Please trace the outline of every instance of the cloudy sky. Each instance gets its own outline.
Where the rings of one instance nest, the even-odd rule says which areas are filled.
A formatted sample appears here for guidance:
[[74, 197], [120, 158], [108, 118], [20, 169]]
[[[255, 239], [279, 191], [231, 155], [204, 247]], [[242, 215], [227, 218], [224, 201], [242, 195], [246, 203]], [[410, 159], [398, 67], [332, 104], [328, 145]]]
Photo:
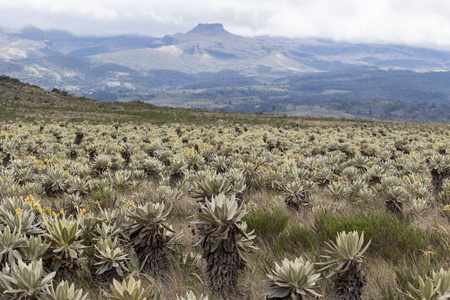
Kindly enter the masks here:
[[409, 44], [450, 49], [450, 0], [444, 0], [0, 0], [0, 27], [16, 29], [31, 25], [45, 29], [58, 29], [67, 30], [79, 35], [97, 35], [138, 34], [159, 37], [169, 34], [188, 31], [198, 23], [222, 23], [229, 32], [246, 36], [267, 35], [293, 37], [319, 37], [342, 41], [394, 43]]

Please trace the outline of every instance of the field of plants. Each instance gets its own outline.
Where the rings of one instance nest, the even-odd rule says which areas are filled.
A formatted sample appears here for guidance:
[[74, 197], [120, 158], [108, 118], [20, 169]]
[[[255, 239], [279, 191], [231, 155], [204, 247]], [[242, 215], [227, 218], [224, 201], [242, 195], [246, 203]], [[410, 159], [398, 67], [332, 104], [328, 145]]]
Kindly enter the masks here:
[[88, 121], [82, 123], [9, 121], [0, 123], [0, 299], [190, 299], [356, 299], [415, 300], [450, 299], [450, 126], [443, 124], [348, 122], [328, 122], [307, 126], [294, 125], [234, 124], [224, 118], [211, 124], [156, 124], [148, 122], [111, 122], [104, 124]]

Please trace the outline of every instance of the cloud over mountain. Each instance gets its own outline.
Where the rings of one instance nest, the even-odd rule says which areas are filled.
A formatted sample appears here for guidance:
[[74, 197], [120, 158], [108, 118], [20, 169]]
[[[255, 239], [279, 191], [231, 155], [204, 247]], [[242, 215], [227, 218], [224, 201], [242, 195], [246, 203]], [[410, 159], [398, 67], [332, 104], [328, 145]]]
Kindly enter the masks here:
[[50, 0], [19, 0], [0, 2], [1, 19], [0, 26], [6, 28], [19, 28], [30, 25], [46, 29], [62, 29], [84, 35], [103, 35], [138, 34], [159, 37], [168, 33], [185, 32], [199, 22], [206, 23], [220, 22], [226, 25], [231, 31], [241, 35], [249, 36], [266, 35], [292, 37], [322, 37], [340, 41], [393, 43], [423, 45], [431, 47], [446, 47], [450, 50], [450, 2], [439, 0], [419, 1], [397, 0], [319, 0], [315, 1], [305, 0], [220, 0], [216, 1], [202, 0], [175, 0], [171, 1], [155, 0], [150, 1], [136, 0], [121, 1], [117, 0], [84, 0], [72, 1]]

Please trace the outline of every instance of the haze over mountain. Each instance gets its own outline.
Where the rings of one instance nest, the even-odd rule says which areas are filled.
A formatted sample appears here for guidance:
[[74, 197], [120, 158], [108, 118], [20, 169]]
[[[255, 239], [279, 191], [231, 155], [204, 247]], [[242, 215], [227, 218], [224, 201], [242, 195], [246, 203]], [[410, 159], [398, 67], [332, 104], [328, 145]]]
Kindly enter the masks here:
[[[110, 37], [78, 37], [64, 31], [44, 31], [34, 27], [29, 27], [19, 31], [0, 30], [0, 58], [7, 59], [17, 59], [53, 56], [78, 57], [89, 57], [95, 61], [112, 60], [116, 57], [132, 57], [136, 50], [146, 50], [150, 53], [175, 57], [183, 55], [194, 57], [198, 59], [235, 60], [268, 58], [266, 62], [260, 62], [263, 66], [274, 59], [283, 70], [304, 71], [328, 71], [332, 69], [359, 66], [373, 66], [394, 67], [410, 69], [434, 69], [448, 70], [450, 66], [450, 52], [396, 45], [361, 44], [339, 43], [328, 40], [314, 39], [294, 39], [271, 37], [248, 38], [235, 35], [225, 30], [221, 24], [200, 24], [187, 33], [180, 33], [159, 38], [126, 35]], [[295, 62], [304, 66], [298, 69], [286, 67], [288, 63]], [[109, 53], [116, 53], [115, 55], [103, 56]], [[159, 56], [150, 60], [158, 61]], [[131, 63], [129, 58], [127, 63], [121, 63], [126, 65]], [[162, 68], [164, 64], [157, 65]]]
[[[224, 107], [231, 110], [241, 109], [248, 111], [262, 110], [267, 105], [278, 107], [272, 112], [283, 112], [283, 102], [288, 98], [300, 99], [310, 105], [332, 100], [368, 100], [419, 101], [448, 104], [450, 92], [448, 87], [450, 66], [450, 52], [398, 45], [366, 44], [355, 44], [319, 39], [292, 39], [268, 36], [251, 38], [239, 36], [229, 32], [220, 24], [200, 24], [188, 32], [165, 36], [161, 38], [128, 35], [109, 37], [80, 37], [64, 31], [44, 31], [31, 26], [20, 31], [0, 30], [0, 73], [49, 89], [56, 88], [105, 100], [130, 100], [137, 99], [166, 105], [198, 107], [213, 109]], [[189, 90], [184, 100], [198, 96], [199, 89], [208, 89], [211, 94], [202, 94], [203, 100], [217, 101], [219, 89], [224, 97], [231, 90], [245, 87], [250, 91], [238, 97], [240, 102], [224, 105], [212, 105], [206, 101], [194, 104], [187, 101], [175, 101], [172, 96], [161, 98], [161, 90]], [[258, 85], [275, 96], [266, 98], [250, 90]], [[392, 79], [397, 78], [396, 85], [388, 84]], [[253, 97], [251, 101], [245, 101], [246, 97]]]

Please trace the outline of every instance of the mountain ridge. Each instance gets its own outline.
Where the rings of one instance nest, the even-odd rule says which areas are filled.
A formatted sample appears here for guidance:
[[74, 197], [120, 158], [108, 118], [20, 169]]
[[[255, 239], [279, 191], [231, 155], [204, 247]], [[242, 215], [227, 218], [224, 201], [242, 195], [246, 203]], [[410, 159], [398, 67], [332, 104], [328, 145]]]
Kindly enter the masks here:
[[[68, 32], [54, 30], [46, 31], [33, 27], [28, 27], [20, 31], [0, 30], [0, 58], [16, 59], [56, 55], [67, 56], [81, 56], [86, 57], [108, 53], [146, 48], [156, 48], [174, 45], [182, 49], [185, 54], [208, 53], [213, 56], [215, 52], [221, 54], [216, 58], [245, 58], [270, 55], [274, 52], [279, 52], [291, 58], [299, 60], [305, 63], [313, 63], [314, 61], [337, 62], [353, 66], [377, 66], [408, 69], [423, 69], [432, 70], [437, 69], [450, 70], [450, 52], [402, 45], [376, 44], [355, 44], [344, 42], [337, 42], [316, 38], [294, 39], [279, 37], [243, 37], [229, 32], [219, 23], [208, 24], [200, 23], [188, 32], [169, 35], [159, 38], [144, 36], [123, 35], [108, 37], [78, 37]], [[328, 71], [325, 67], [317, 69], [321, 71]], [[12, 50], [8, 56], [8, 49]], [[13, 56], [18, 52], [20, 56]]]
[[[318, 38], [296, 39], [266, 36], [256, 37], [244, 37], [228, 32], [221, 23], [207, 24], [201, 23], [187, 32], [164, 36], [160, 38], [143, 36], [79, 37], [64, 31], [46, 31], [31, 27], [20, 31], [0, 29], [0, 73], [49, 89], [57, 88], [82, 96], [111, 101], [125, 101], [136, 100], [167, 105], [251, 112], [289, 113], [293, 111], [303, 114], [299, 107], [325, 105], [347, 109], [341, 102], [400, 101], [407, 103], [426, 101], [427, 105], [432, 103], [446, 105], [450, 100], [450, 91], [447, 86], [450, 72], [450, 52], [401, 45], [357, 44], [327, 40]], [[366, 113], [362, 110], [352, 115], [357, 117]], [[388, 113], [394, 119], [398, 115]]]

